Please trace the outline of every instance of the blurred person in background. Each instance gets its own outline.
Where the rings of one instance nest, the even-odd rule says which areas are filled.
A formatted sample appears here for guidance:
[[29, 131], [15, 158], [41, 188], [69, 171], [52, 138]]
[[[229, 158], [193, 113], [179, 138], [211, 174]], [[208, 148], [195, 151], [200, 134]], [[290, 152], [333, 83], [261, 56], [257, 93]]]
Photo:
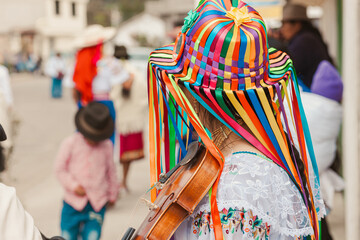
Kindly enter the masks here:
[[13, 148], [13, 144], [14, 130], [15, 125], [13, 125], [13, 97], [9, 73], [8, 69], [4, 66], [0, 65], [0, 120], [5, 130], [8, 134], [7, 140], [0, 143], [0, 156], [1, 154], [0, 163], [0, 172], [4, 171], [6, 167], [6, 161], [10, 156]]
[[[110, 27], [105, 28], [99, 25], [91, 25], [75, 40], [75, 45], [78, 50], [76, 55], [75, 70], [74, 68], [73, 80], [75, 84], [73, 92], [73, 98], [79, 107], [85, 106], [92, 101], [97, 101], [103, 103], [108, 107], [112, 117], [115, 121], [115, 111], [113, 103], [109, 97], [109, 94], [113, 85], [124, 82], [130, 78], [130, 76], [128, 72], [124, 70], [120, 63], [113, 58], [113, 46], [110, 41], [115, 35], [115, 29]], [[115, 139], [115, 131], [111, 138], [114, 145]]]
[[16, 54], [15, 59], [16, 57], [15, 62], [15, 68], [17, 72], [22, 72], [26, 70], [26, 66], [25, 61], [26, 63], [26, 58], [24, 54], [21, 52], [20, 52]]
[[[344, 190], [345, 184], [343, 179], [337, 173], [338, 169], [333, 169], [334, 164], [339, 164], [340, 156], [338, 149], [337, 142], [340, 132], [342, 120], [342, 108], [341, 104], [343, 89], [343, 84], [340, 75], [333, 65], [324, 59], [319, 65], [314, 75], [310, 90], [310, 92], [302, 92], [301, 94], [304, 108], [310, 130], [320, 177], [321, 187], [320, 185], [321, 195], [324, 200], [327, 212], [330, 212], [333, 206], [335, 192]], [[322, 240], [332, 240], [325, 217], [322, 222]]]
[[41, 75], [42, 73], [43, 75], [42, 68], [43, 60], [41, 56], [37, 59], [33, 72], [34, 73], [36, 73]]
[[123, 83], [114, 85], [111, 92], [111, 98], [114, 103], [117, 117], [116, 120], [116, 129], [119, 134], [120, 140], [120, 162], [123, 168], [123, 173], [122, 182], [120, 188], [120, 192], [128, 191], [127, 177], [128, 175], [131, 162], [137, 160], [144, 158], [144, 150], [143, 135], [145, 123], [147, 116], [147, 94], [145, 76], [142, 76], [136, 68], [128, 61], [129, 57], [126, 47], [122, 46], [115, 46], [114, 57], [119, 61], [126, 71], [130, 73], [130, 78]]
[[26, 69], [28, 72], [34, 72], [36, 67], [37, 59], [37, 57], [32, 53], [27, 53], [26, 55], [26, 59], [25, 63]]
[[62, 81], [66, 72], [66, 64], [60, 53], [59, 52], [52, 56], [51, 56], [46, 64], [45, 71], [46, 75], [47, 75], [52, 79], [51, 92], [51, 97], [54, 98], [61, 98], [62, 96]]
[[[306, 114], [312, 138], [321, 181], [321, 192], [328, 211], [332, 208], [335, 191], [341, 191], [344, 187], [344, 183], [341, 177], [336, 172], [331, 169], [332, 165], [339, 164], [340, 159], [337, 147], [337, 141], [340, 133], [342, 113], [341, 103], [343, 86], [339, 73], [334, 66], [326, 45], [319, 30], [313, 26], [310, 20], [307, 16], [306, 7], [302, 5], [290, 3], [284, 6], [283, 13], [283, 24], [280, 29], [281, 37], [287, 44], [287, 51], [293, 60], [295, 69], [298, 76], [299, 84], [303, 90], [301, 93]], [[325, 217], [321, 224], [322, 230], [322, 240], [328, 240], [332, 239]]]
[[313, 26], [310, 20], [307, 16], [306, 7], [302, 5], [289, 3], [284, 6], [283, 13], [282, 26], [280, 30], [281, 36], [287, 43], [288, 52], [294, 63], [294, 66], [299, 79], [299, 83], [306, 92], [310, 89], [313, 77], [318, 66], [321, 61], [326, 60], [331, 63], [333, 63], [328, 51], [327, 46], [324, 41], [319, 30]]
[[114, 130], [114, 123], [111, 117], [108, 109], [104, 104], [92, 101], [84, 107], [78, 110], [75, 117], [75, 124], [78, 131], [65, 139], [62, 143], [55, 161], [55, 166], [56, 176], [65, 190], [63, 205], [61, 216], [61, 228], [62, 236], [67, 240], [77, 240], [79, 235], [84, 240], [96, 240], [100, 239], [102, 227], [107, 206], [115, 204], [118, 194], [118, 183], [113, 158], [113, 147], [111, 141], [108, 139], [112, 134]]

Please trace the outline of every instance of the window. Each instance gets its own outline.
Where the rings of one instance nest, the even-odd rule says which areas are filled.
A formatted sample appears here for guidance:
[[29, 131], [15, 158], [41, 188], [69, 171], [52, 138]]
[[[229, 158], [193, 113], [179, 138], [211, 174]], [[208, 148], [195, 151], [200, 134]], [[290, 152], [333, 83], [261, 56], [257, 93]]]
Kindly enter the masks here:
[[77, 3], [73, 2], [71, 3], [72, 15], [73, 16], [75, 17], [76, 15], [76, 4]]
[[60, 15], [60, 1], [59, 0], [55, 0], [55, 13], [56, 15]]

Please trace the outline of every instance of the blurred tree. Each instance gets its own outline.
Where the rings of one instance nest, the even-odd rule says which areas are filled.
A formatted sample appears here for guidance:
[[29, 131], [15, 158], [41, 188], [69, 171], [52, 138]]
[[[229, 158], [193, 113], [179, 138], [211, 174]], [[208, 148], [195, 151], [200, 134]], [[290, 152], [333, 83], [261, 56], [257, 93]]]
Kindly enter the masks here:
[[90, 0], [88, 6], [88, 10], [87, 14], [88, 24], [100, 24], [104, 26], [110, 26], [111, 22], [111, 10], [115, 8], [115, 9], [119, 9], [123, 21], [128, 19], [144, 10], [144, 4], [145, 0]]
[[[124, 21], [139, 13], [143, 11], [144, 9], [144, 0], [123, 0], [119, 1], [119, 7]], [[111, 0], [106, 0], [109, 1]]]
[[108, 1], [102, 0], [90, 0], [88, 5], [87, 14], [88, 25], [95, 24], [99, 24], [105, 26], [109, 26], [110, 24], [110, 12], [109, 8]]

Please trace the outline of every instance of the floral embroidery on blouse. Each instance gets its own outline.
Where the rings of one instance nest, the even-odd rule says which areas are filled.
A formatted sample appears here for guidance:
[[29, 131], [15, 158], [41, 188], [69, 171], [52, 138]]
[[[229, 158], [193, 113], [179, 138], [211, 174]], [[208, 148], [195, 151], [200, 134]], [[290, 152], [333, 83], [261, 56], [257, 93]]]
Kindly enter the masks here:
[[[222, 227], [224, 234], [234, 234], [235, 232], [242, 231], [243, 235], [252, 239], [259, 240], [268, 240], [270, 233], [270, 225], [269, 225], [261, 219], [253, 215], [251, 210], [240, 209], [236, 208], [232, 208], [228, 209], [224, 208], [220, 213]], [[207, 235], [212, 231], [213, 227], [211, 216], [211, 212], [204, 211], [196, 215], [192, 225], [193, 234], [200, 236], [204, 234]]]

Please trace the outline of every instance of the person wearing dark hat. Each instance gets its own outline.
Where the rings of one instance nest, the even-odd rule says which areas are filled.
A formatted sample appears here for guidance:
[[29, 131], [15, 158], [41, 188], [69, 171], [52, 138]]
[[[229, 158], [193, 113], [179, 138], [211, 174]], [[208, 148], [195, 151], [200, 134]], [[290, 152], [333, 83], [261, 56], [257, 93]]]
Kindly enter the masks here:
[[289, 3], [283, 7], [283, 13], [282, 26], [280, 30], [282, 38], [288, 43], [288, 48], [289, 54], [293, 61], [296, 72], [303, 85], [306, 89], [310, 89], [313, 78], [318, 66], [321, 61], [326, 60], [332, 63], [333, 62], [329, 54], [326, 43], [324, 41], [319, 30], [314, 27], [307, 15], [306, 7], [298, 4]]
[[61, 216], [61, 226], [62, 236], [68, 240], [78, 239], [78, 235], [81, 235], [83, 240], [90, 239], [99, 239], [101, 234], [102, 225], [107, 204], [114, 205], [118, 195], [118, 183], [113, 160], [113, 149], [111, 141], [108, 139], [112, 134], [114, 130], [114, 123], [111, 117], [108, 109], [104, 104], [97, 102], [90, 102], [88, 105], [77, 111], [75, 118], [75, 124], [78, 131], [63, 141], [55, 161], [55, 167], [56, 175], [65, 190], [64, 203]]

